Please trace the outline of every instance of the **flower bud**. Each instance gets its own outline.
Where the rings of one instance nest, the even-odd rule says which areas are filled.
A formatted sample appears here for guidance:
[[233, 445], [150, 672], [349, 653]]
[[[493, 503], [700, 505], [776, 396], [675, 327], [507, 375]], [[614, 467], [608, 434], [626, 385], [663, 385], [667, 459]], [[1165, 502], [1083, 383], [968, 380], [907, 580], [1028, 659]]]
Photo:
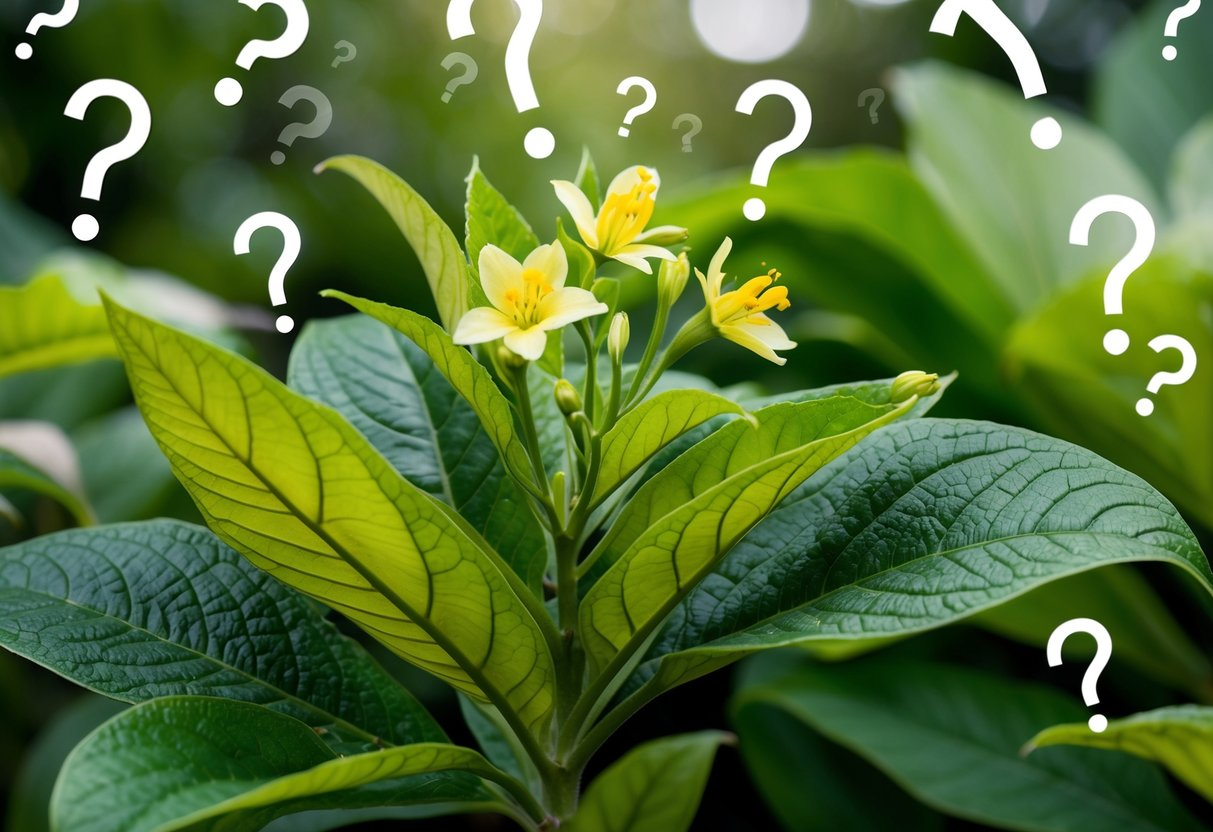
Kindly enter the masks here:
[[614, 316], [611, 322], [608, 339], [608, 352], [611, 359], [616, 365], [622, 365], [623, 356], [630, 339], [630, 328], [629, 319], [626, 313], [620, 312]]
[[684, 251], [675, 261], [663, 261], [658, 276], [658, 289], [659, 303], [668, 309], [677, 301], [682, 294], [689, 279], [691, 268], [687, 255]]
[[520, 369], [526, 366], [526, 360], [506, 347], [503, 344], [498, 347], [496, 354], [497, 360], [500, 366], [506, 369]]
[[908, 371], [900, 375], [893, 381], [891, 389], [891, 400], [895, 405], [906, 401], [914, 396], [922, 397], [932, 395], [940, 389], [938, 374], [929, 374], [922, 371]]
[[643, 237], [642, 242], [647, 245], [654, 245], [667, 248], [687, 241], [689, 237], [689, 231], [684, 228], [672, 227], [672, 226], [657, 233], [646, 233]]
[[556, 402], [560, 410], [566, 417], [570, 417], [576, 413], [581, 411], [583, 406], [580, 395], [569, 381], [562, 379], [556, 383], [554, 393]]

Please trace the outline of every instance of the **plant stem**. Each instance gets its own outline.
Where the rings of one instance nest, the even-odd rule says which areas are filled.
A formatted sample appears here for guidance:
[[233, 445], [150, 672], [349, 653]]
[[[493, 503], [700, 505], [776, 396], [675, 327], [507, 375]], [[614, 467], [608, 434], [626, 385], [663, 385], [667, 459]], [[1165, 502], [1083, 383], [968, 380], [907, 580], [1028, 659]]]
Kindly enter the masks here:
[[597, 355], [594, 346], [593, 333], [587, 321], [579, 321], [576, 328], [582, 340], [585, 356], [586, 375], [583, 396], [583, 409], [592, 424], [593, 424], [599, 392], [597, 385]]
[[642, 383], [657, 353], [664, 336], [668, 322], [670, 310], [659, 304], [653, 328], [640, 363], [637, 368], [625, 400], [629, 403], [636, 398], [636, 394]]
[[528, 364], [512, 370], [512, 379], [518, 405], [518, 409], [526, 450], [531, 462], [536, 484], [542, 498], [542, 505], [545, 511], [554, 534], [559, 527], [558, 515], [552, 503], [551, 488], [542, 459], [527, 379]]

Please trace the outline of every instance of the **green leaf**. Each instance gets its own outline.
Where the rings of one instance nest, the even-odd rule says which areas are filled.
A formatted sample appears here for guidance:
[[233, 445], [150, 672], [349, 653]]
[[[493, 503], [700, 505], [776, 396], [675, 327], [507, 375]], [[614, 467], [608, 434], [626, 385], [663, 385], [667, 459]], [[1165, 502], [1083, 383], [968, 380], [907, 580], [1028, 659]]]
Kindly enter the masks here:
[[0, 287], [0, 378], [15, 374], [115, 356], [115, 348], [107, 327], [104, 313], [100, 306], [83, 304], [68, 291], [57, 276], [47, 274], [22, 287]]
[[67, 510], [78, 525], [86, 526], [95, 523], [96, 519], [83, 491], [76, 453], [67, 437], [56, 427], [48, 423], [0, 423], [0, 491], [11, 489], [27, 490], [56, 501]]
[[494, 245], [521, 262], [540, 245], [540, 241], [524, 218], [489, 181], [482, 171], [477, 158], [467, 179], [466, 232], [466, 248], [473, 275], [479, 278], [479, 260], [482, 249], [489, 244]]
[[542, 731], [552, 710], [553, 670], [547, 637], [554, 628], [546, 613], [510, 569], [454, 511], [403, 479], [356, 429], [329, 408], [295, 394], [252, 363], [109, 303], [110, 322], [138, 402], [150, 429], [212, 529], [257, 566], [348, 617], [397, 654], [480, 700], [489, 700], [514, 717], [518, 730]]
[[1194, 536], [1172, 505], [1144, 481], [1079, 447], [1024, 430], [980, 422], [925, 419], [904, 421], [884, 429], [808, 481], [744, 539], [672, 612], [627, 688], [637, 691], [624, 707], [633, 709], [661, 692], [729, 664], [750, 653], [791, 645], [859, 648], [951, 624], [1058, 579], [1112, 563], [1156, 561], [1176, 566], [1213, 592], [1213, 574]]
[[456, 509], [512, 567], [538, 597], [547, 560], [545, 536], [526, 503], [526, 497], [507, 474], [494, 445], [475, 412], [436, 368], [432, 359], [405, 336], [363, 314], [340, 319], [310, 322], [291, 351], [289, 386], [311, 398], [333, 407], [367, 438], [402, 476], [423, 490]]
[[507, 779], [473, 751], [443, 744], [414, 745], [340, 758], [312, 730], [299, 721], [257, 705], [207, 697], [168, 697], [139, 705], [110, 720], [83, 741], [69, 757], [57, 783], [52, 804], [52, 824], [57, 828], [95, 832], [130, 832], [182, 830], [257, 830], [276, 817], [301, 810], [462, 801], [492, 802], [492, 795], [470, 778], [435, 774], [465, 768], [477, 774]]
[[343, 636], [303, 598], [253, 566], [203, 528], [162, 520], [71, 531], [38, 538], [0, 551], [0, 645], [98, 693], [130, 703], [176, 694], [208, 695], [261, 704], [353, 741], [369, 742], [377, 738], [393, 744], [443, 740], [446, 736], [418, 702], [388, 676], [358, 644]]
[[1086, 723], [1053, 726], [1042, 731], [1029, 742], [1029, 751], [1052, 746], [1069, 745], [1119, 751], [1162, 764], [1177, 778], [1201, 794], [1209, 801], [1213, 801], [1213, 708], [1191, 705], [1166, 707], [1109, 722], [1107, 729], [1100, 733], [1091, 732]]
[[723, 732], [705, 731], [655, 740], [634, 748], [590, 784], [569, 827], [572, 832], [683, 832], [690, 828], [704, 791], [717, 748], [723, 744], [732, 744], [734, 737]]
[[543, 786], [537, 769], [498, 712], [489, 706], [479, 704], [461, 693], [459, 699], [461, 715], [487, 758], [492, 764], [514, 778], [527, 784], [533, 794], [541, 794]]
[[354, 156], [341, 156], [323, 162], [316, 169], [321, 172], [331, 169], [344, 172], [365, 187], [389, 213], [415, 252], [425, 273], [443, 325], [447, 330], [452, 331], [460, 318], [470, 308], [469, 295], [474, 283], [469, 277], [467, 261], [453, 233], [425, 200], [403, 180], [382, 166], [368, 159]]
[[517, 435], [510, 405], [487, 371], [466, 349], [456, 346], [449, 335], [427, 318], [411, 311], [359, 298], [329, 289], [322, 296], [336, 298], [402, 334], [429, 355], [435, 367], [475, 412], [506, 465], [519, 480], [530, 481], [530, 464], [524, 448]]
[[1176, 151], [1170, 169], [1168, 194], [1175, 214], [1180, 217], [1213, 217], [1213, 125], [1213, 117], [1206, 117], [1186, 134]]
[[809, 476], [878, 428], [905, 414], [912, 401], [895, 408], [871, 406], [847, 396], [830, 399], [775, 405], [756, 413], [758, 428], [745, 419], [731, 423], [681, 456], [637, 492], [590, 558], [600, 567], [610, 565], [584, 597], [579, 614], [581, 635], [592, 672], [600, 672], [619, 657], [626, 658], [715, 565], [756, 524]]
[[598, 171], [588, 147], [583, 147], [578, 173], [573, 182], [587, 197], [595, 208], [600, 205], [600, 187]]
[[986, 826], [1038, 832], [1102, 829], [1168, 831], [1201, 829], [1178, 801], [1157, 768], [1133, 759], [1069, 749], [1023, 758], [1018, 752], [1025, 739], [1047, 724], [1085, 713], [1080, 700], [1042, 686], [1025, 684], [941, 664], [873, 657], [841, 665], [814, 666], [802, 661], [771, 682], [742, 690], [734, 704], [743, 745], [750, 708], [778, 708], [789, 719], [806, 724], [875, 765], [919, 800], [939, 810]]
[[[1108, 235], [1087, 247], [1070, 245], [1067, 232], [1078, 209], [1089, 200], [1104, 193], [1126, 194], [1142, 201], [1160, 222], [1164, 215], [1151, 187], [1116, 146], [1073, 114], [1053, 111], [1040, 104], [1024, 101], [1020, 93], [979, 76], [930, 62], [897, 72], [896, 95], [909, 129], [909, 156], [912, 166], [957, 230], [968, 240], [978, 242], [974, 251], [1008, 303], [1018, 314], [1028, 313], [1051, 295], [1053, 291], [1124, 255], [1124, 241]], [[1036, 148], [1028, 136], [1033, 123], [1046, 114], [1057, 115], [1065, 134], [1060, 146], [1046, 152]]]
[[726, 414], [747, 415], [743, 407], [729, 400], [709, 392], [696, 390], [676, 390], [665, 392], [647, 400], [623, 417], [602, 439], [600, 471], [591, 504], [597, 505], [671, 442], [709, 420]]

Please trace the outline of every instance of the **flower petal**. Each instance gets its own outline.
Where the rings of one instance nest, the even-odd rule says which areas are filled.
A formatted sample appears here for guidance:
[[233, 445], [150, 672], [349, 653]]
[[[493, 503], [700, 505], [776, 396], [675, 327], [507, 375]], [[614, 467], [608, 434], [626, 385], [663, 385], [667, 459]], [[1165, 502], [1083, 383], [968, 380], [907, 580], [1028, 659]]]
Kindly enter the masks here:
[[496, 308], [504, 312], [511, 312], [513, 305], [505, 297], [510, 290], [521, 294], [523, 287], [522, 273], [524, 269], [518, 261], [502, 249], [490, 244], [485, 246], [480, 253], [479, 262], [480, 280], [487, 297]]
[[573, 183], [565, 180], [552, 180], [557, 197], [569, 212], [584, 242], [592, 249], [597, 249], [598, 245], [596, 212], [588, 197]]
[[513, 320], [498, 310], [488, 307], [478, 307], [470, 310], [461, 318], [456, 328], [453, 338], [454, 343], [461, 345], [469, 345], [490, 342], [501, 338], [518, 329]]
[[777, 355], [772, 348], [763, 341], [752, 334], [757, 327], [745, 327], [737, 325], [726, 325], [719, 328], [721, 336], [741, 346], [778, 365], [786, 365], [786, 359]]
[[529, 361], [537, 361], [542, 357], [547, 345], [547, 333], [537, 325], [526, 330], [516, 329], [505, 336], [505, 346], [518, 355]]
[[679, 258], [668, 250], [659, 246], [635, 244], [631, 244], [623, 248], [619, 253], [631, 256], [638, 256], [644, 258], [648, 258], [655, 257], [664, 260], [671, 261], [675, 261]]
[[674, 237], [681, 237], [685, 240], [689, 233], [687, 229], [678, 226], [669, 225], [651, 228], [645, 231], [636, 238], [635, 242], [642, 244], [654, 239]]
[[601, 302], [588, 290], [572, 287], [566, 287], [550, 293], [541, 300], [538, 310], [540, 321], [538, 326], [545, 330], [554, 330], [576, 321], [589, 317], [609, 312], [609, 307]]
[[607, 190], [607, 195], [616, 194], [628, 194], [638, 185], [642, 183], [641, 170], [645, 171], [649, 178], [649, 183], [655, 186], [652, 197], [656, 198], [661, 182], [659, 174], [655, 168], [644, 166], [634, 166], [619, 173], [612, 181]]
[[549, 285], [554, 289], [559, 289], [564, 286], [568, 272], [568, 264], [567, 255], [562, 245], [558, 243], [540, 246], [527, 257], [523, 264], [523, 270], [536, 269], [544, 275]]
[[733, 247], [733, 242], [730, 237], [726, 237], [713, 257], [709, 267], [708, 278], [712, 293], [711, 297], [716, 298], [720, 297], [724, 276], [724, 264]]
[[650, 275], [654, 273], [649, 262], [639, 255], [623, 253], [611, 255], [611, 259]]
[[778, 350], [789, 350], [797, 347], [797, 343], [790, 340], [782, 327], [765, 314], [759, 314], [754, 316], [764, 321], [764, 324], [757, 325], [743, 322], [737, 325], [773, 349]]

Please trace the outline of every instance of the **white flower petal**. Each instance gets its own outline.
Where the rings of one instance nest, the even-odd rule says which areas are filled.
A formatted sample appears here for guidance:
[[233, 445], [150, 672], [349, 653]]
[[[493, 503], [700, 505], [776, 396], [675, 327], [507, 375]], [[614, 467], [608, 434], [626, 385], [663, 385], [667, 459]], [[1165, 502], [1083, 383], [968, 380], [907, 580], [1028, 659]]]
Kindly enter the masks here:
[[614, 178], [607, 190], [607, 194], [628, 194], [638, 185], [643, 182], [640, 173], [642, 169], [648, 174], [650, 183], [656, 187], [653, 193], [654, 199], [660, 189], [661, 179], [656, 169], [644, 166], [634, 166], [623, 171]]
[[529, 361], [538, 361], [542, 356], [547, 346], [547, 333], [537, 325], [526, 330], [516, 329], [505, 336], [505, 346], [518, 355]]
[[551, 287], [558, 289], [564, 286], [568, 272], [568, 262], [566, 253], [562, 245], [558, 243], [540, 246], [527, 257], [523, 264], [523, 270], [536, 269], [542, 273]]
[[601, 302], [588, 290], [572, 287], [555, 290], [543, 298], [539, 305], [540, 328], [547, 330], [557, 329], [575, 321], [609, 312], [609, 307]]
[[733, 241], [727, 236], [713, 257], [709, 267], [708, 278], [711, 293], [710, 298], [714, 300], [720, 296], [724, 277], [724, 264], [733, 247]]
[[638, 270], [646, 274], [653, 274], [652, 268], [648, 261], [638, 255], [623, 253], [612, 255], [612, 259]]
[[764, 314], [758, 314], [757, 317], [766, 322], [765, 324], [754, 324], [743, 322], [737, 325], [775, 350], [789, 350], [797, 347], [797, 343], [790, 340], [781, 326]]
[[505, 312], [511, 311], [512, 305], [506, 299], [506, 293], [512, 290], [521, 294], [523, 287], [522, 275], [523, 267], [516, 259], [501, 249], [491, 244], [482, 249], [479, 259], [480, 280], [487, 297], [494, 306]]
[[720, 328], [720, 334], [725, 338], [745, 348], [770, 361], [781, 366], [786, 364], [786, 359], [778, 356], [770, 346], [752, 334], [757, 327], [745, 327], [734, 325], [729, 325]]
[[569, 212], [577, 229], [586, 245], [592, 249], [597, 249], [598, 245], [596, 211], [587, 196], [571, 182], [562, 180], [552, 181], [557, 197]]
[[501, 338], [518, 329], [513, 320], [498, 310], [488, 307], [478, 307], [470, 310], [461, 318], [456, 328], [453, 338], [454, 343], [461, 345], [469, 345], [490, 342]]
[[623, 248], [619, 253], [631, 256], [638, 256], [644, 258], [657, 258], [669, 261], [675, 261], [679, 258], [666, 249], [658, 246], [637, 244], [632, 244]]

